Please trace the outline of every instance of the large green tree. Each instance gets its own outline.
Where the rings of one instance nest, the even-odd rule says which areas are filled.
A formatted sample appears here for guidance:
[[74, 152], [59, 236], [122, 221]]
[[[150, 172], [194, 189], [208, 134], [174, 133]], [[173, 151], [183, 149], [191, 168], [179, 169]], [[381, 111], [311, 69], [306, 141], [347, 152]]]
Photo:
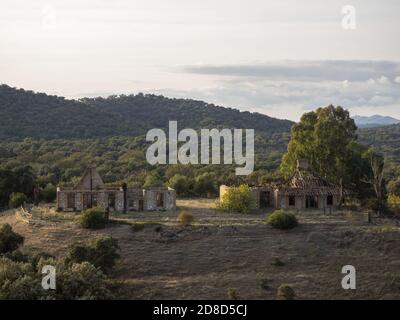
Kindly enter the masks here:
[[366, 174], [365, 170], [370, 170], [367, 161], [363, 155], [368, 149], [360, 145], [356, 142], [357, 138], [356, 132], [357, 128], [348, 111], [339, 106], [335, 107], [331, 105], [330, 106], [306, 113], [302, 116], [300, 122], [294, 125], [291, 130], [291, 138], [288, 147], [288, 151], [283, 157], [280, 169], [285, 176], [289, 176], [294, 172], [298, 159], [307, 159], [313, 169], [321, 175], [342, 186], [353, 189], [360, 179]]

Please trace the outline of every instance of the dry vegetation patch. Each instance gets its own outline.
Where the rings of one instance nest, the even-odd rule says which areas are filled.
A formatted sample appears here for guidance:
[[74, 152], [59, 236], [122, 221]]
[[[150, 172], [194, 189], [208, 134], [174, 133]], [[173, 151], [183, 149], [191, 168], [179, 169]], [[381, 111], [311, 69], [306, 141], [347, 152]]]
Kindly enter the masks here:
[[[188, 210], [193, 214], [194, 222], [189, 226], [181, 226], [176, 220], [177, 212], [155, 212], [119, 214], [112, 217], [123, 220], [127, 224], [116, 224], [101, 230], [85, 230], [75, 224], [75, 214], [67, 214], [72, 219], [62, 218], [52, 225], [29, 225], [20, 221], [11, 213], [0, 215], [0, 223], [10, 222], [14, 230], [25, 237], [24, 251], [44, 251], [57, 255], [63, 255], [68, 245], [75, 241], [84, 241], [109, 235], [118, 240], [121, 257], [111, 275], [110, 283], [117, 297], [139, 299], [226, 299], [230, 288], [235, 290], [239, 299], [276, 299], [279, 286], [287, 283], [294, 291], [297, 299], [400, 298], [400, 289], [398, 285], [398, 272], [400, 264], [400, 234], [396, 221], [375, 219], [372, 225], [365, 222], [359, 214], [353, 214], [358, 219], [350, 219], [341, 214], [323, 215], [319, 213], [296, 213], [300, 226], [290, 230], [277, 230], [264, 223], [270, 212], [251, 214], [238, 214], [220, 213], [213, 210], [213, 200], [204, 199], [196, 200], [184, 199], [177, 202], [179, 210]], [[349, 263], [357, 268], [357, 290], [350, 291], [341, 289], [341, 267]], [[43, 215], [52, 219], [53, 213]]]

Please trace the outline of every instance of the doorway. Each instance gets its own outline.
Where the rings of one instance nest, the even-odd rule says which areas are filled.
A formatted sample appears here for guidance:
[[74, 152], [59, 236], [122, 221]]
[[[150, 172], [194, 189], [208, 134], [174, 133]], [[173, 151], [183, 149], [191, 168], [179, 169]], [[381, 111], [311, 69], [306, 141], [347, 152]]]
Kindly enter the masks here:
[[309, 209], [314, 209], [318, 208], [318, 204], [316, 199], [315, 196], [311, 195], [307, 195], [306, 198], [306, 208]]
[[259, 193], [260, 198], [259, 200], [260, 208], [266, 208], [270, 206], [270, 192], [268, 191], [260, 191], [260, 195]]
[[142, 199], [138, 200], [138, 211], [144, 211], [144, 203]]

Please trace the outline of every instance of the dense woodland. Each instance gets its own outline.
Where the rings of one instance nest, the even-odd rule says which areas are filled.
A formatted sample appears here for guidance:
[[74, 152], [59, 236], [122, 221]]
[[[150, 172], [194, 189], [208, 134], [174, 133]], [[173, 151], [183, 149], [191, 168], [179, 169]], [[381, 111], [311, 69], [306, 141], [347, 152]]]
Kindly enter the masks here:
[[[2, 85], [0, 89], [0, 185], [1, 192], [0, 206], [6, 206], [10, 192], [20, 191], [32, 198], [34, 185], [40, 186], [43, 199], [51, 199], [55, 185], [72, 184], [78, 179], [89, 162], [95, 159], [99, 171], [106, 183], [121, 185], [123, 181], [132, 186], [153, 186], [167, 184], [175, 188], [181, 196], [194, 196], [216, 195], [218, 183], [238, 184], [244, 182], [252, 184], [261, 184], [268, 181], [282, 179], [289, 173], [294, 161], [284, 170], [280, 166], [283, 155], [287, 152], [291, 129], [294, 123], [286, 120], [278, 120], [264, 115], [215, 106], [204, 102], [186, 99], [172, 99], [161, 96], [143, 94], [114, 96], [93, 99], [69, 100], [59, 97], [17, 89]], [[190, 166], [174, 165], [150, 166], [145, 159], [145, 152], [150, 143], [145, 141], [145, 133], [152, 128], [167, 128], [169, 120], [178, 120], [178, 130], [186, 127], [195, 128], [254, 128], [256, 133], [256, 165], [254, 173], [246, 177], [235, 176], [234, 171], [235, 165], [202, 165]], [[377, 154], [382, 153], [385, 161], [385, 182], [391, 192], [397, 192], [398, 179], [400, 175], [399, 156], [400, 134], [400, 125], [385, 126], [387, 127], [363, 129], [356, 131], [356, 127], [352, 128], [349, 142], [358, 142], [360, 154], [368, 151], [367, 146], [373, 146]], [[370, 172], [360, 172], [358, 179], [367, 178]], [[22, 177], [30, 183], [21, 182]]]

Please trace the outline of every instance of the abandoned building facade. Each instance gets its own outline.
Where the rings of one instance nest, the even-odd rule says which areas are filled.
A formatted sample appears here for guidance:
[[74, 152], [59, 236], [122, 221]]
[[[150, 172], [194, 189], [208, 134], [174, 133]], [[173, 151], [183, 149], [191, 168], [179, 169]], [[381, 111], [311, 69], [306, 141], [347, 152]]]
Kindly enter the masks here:
[[[252, 186], [251, 189], [253, 196], [256, 209], [257, 208], [294, 209], [302, 210], [309, 209], [326, 209], [330, 210], [337, 209], [340, 205], [347, 193], [338, 186], [328, 181], [314, 172], [309, 166], [307, 160], [299, 160], [295, 171], [291, 178], [280, 184], [269, 184], [262, 186]], [[220, 198], [230, 187], [223, 185], [220, 187]]]
[[125, 185], [115, 188], [106, 186], [96, 169], [96, 165], [93, 163], [88, 166], [78, 184], [71, 188], [57, 188], [57, 209], [64, 211], [81, 211], [93, 207], [99, 207], [105, 210], [126, 212], [127, 211], [148, 211], [175, 210], [176, 206], [176, 193], [174, 189], [161, 187], [144, 189], [138, 188], [130, 188]]

